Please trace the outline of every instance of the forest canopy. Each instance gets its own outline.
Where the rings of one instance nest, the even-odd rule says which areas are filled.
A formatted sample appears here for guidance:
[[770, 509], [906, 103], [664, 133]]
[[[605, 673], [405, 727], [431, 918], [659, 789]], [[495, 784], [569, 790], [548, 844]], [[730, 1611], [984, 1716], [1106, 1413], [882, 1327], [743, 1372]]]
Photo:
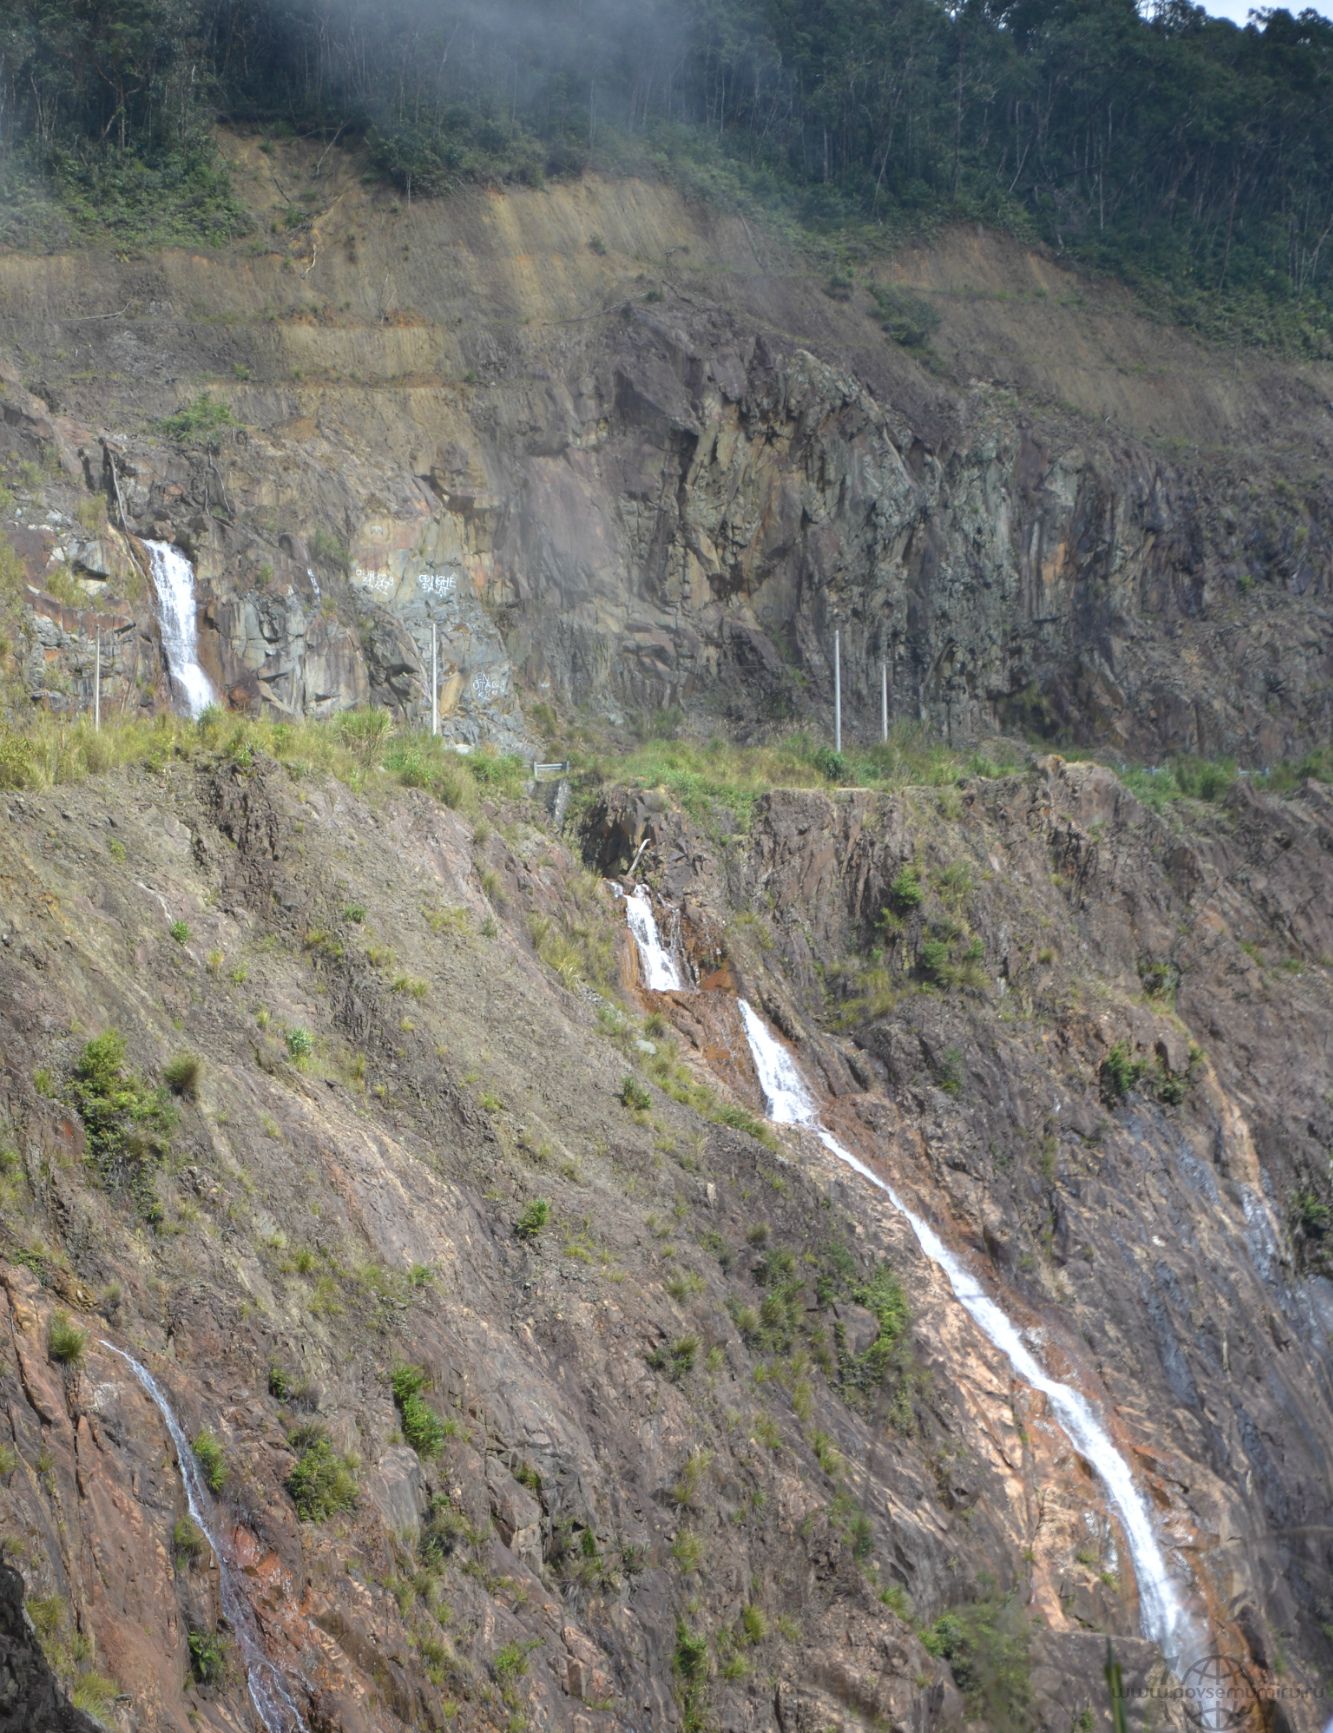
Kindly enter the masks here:
[[242, 224], [213, 145], [215, 124], [287, 129], [365, 148], [373, 168], [412, 197], [434, 196], [465, 179], [538, 181], [597, 168], [692, 167], [698, 182], [780, 201], [809, 226], [904, 226], [962, 216], [1000, 224], [1170, 296], [1172, 313], [1203, 325], [1234, 318], [1253, 336], [1276, 333], [1322, 349], [1333, 326], [1333, 26], [1314, 12], [1263, 11], [1242, 29], [1177, 0], [721, 0], [9, 0], [0, 29], [0, 235], [19, 236], [38, 188], [52, 189], [76, 228], [109, 223], [131, 239], [223, 238]]

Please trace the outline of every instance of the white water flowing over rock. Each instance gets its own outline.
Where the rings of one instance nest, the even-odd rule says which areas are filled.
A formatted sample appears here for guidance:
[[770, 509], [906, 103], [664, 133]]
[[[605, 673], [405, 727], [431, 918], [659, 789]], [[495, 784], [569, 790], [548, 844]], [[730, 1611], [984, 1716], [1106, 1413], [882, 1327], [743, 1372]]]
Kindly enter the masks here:
[[195, 719], [210, 705], [218, 701], [211, 682], [197, 660], [197, 622], [194, 591], [194, 573], [190, 562], [180, 550], [164, 542], [147, 541], [152, 578], [157, 598], [161, 637], [173, 686], [190, 716]]
[[172, 1442], [185, 1491], [190, 1516], [206, 1538], [217, 1563], [222, 1612], [243, 1656], [251, 1700], [266, 1733], [309, 1733], [278, 1670], [262, 1651], [255, 1615], [240, 1580], [240, 1574], [227, 1549], [222, 1546], [208, 1517], [213, 1505], [204, 1484], [197, 1460], [165, 1395], [151, 1373], [130, 1354], [104, 1340], [99, 1344], [126, 1362], [138, 1382], [159, 1410]]
[[1130, 1468], [1089, 1403], [1078, 1391], [1049, 1377], [1023, 1339], [1019, 1330], [946, 1247], [929, 1224], [911, 1210], [892, 1187], [842, 1145], [822, 1125], [807, 1086], [791, 1055], [743, 998], [738, 1003], [760, 1085], [774, 1123], [806, 1127], [837, 1157], [882, 1192], [910, 1225], [924, 1253], [944, 1272], [957, 1299], [1025, 1383], [1045, 1395], [1065, 1435], [1098, 1475], [1122, 1523], [1136, 1573], [1144, 1634], [1157, 1644], [1170, 1665], [1177, 1670], [1200, 1657], [1207, 1646], [1183, 1600], [1160, 1545], [1146, 1501], [1135, 1484]]
[[640, 884], [625, 900], [628, 924], [637, 946], [643, 970], [645, 987], [655, 991], [682, 991], [685, 985], [679, 965], [669, 949], [662, 942], [654, 915], [647, 885]]

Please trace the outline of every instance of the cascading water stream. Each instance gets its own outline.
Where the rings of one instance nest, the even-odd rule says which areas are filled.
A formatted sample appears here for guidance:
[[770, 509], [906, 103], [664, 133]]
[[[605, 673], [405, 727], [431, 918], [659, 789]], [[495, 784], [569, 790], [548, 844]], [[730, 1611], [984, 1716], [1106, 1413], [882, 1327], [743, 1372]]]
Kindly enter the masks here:
[[643, 970], [645, 987], [654, 991], [681, 991], [686, 987], [678, 963], [669, 949], [663, 945], [653, 912], [649, 891], [646, 885], [640, 884], [625, 900], [628, 923], [638, 949]]
[[222, 1611], [242, 1653], [251, 1701], [266, 1733], [309, 1733], [278, 1669], [263, 1654], [255, 1615], [239, 1579], [238, 1569], [208, 1519], [212, 1506], [193, 1451], [163, 1391], [149, 1371], [130, 1354], [103, 1340], [100, 1345], [124, 1360], [161, 1415], [173, 1445], [191, 1517], [206, 1538], [217, 1562]]
[[164, 542], [147, 541], [152, 579], [157, 597], [161, 637], [173, 687], [190, 716], [197, 719], [207, 707], [218, 700], [213, 686], [197, 660], [197, 622], [194, 592], [194, 573], [190, 562], [180, 550]]
[[883, 1193], [910, 1225], [925, 1255], [943, 1271], [955, 1296], [991, 1342], [1003, 1353], [1019, 1378], [1046, 1397], [1065, 1435], [1098, 1475], [1123, 1525], [1138, 1581], [1143, 1629], [1177, 1673], [1201, 1657], [1207, 1644], [1182, 1599], [1157, 1538], [1151, 1514], [1128, 1465], [1087, 1400], [1079, 1392], [1049, 1376], [1023, 1340], [1018, 1329], [945, 1246], [929, 1224], [911, 1210], [893, 1188], [835, 1139], [821, 1123], [812, 1097], [790, 1054], [743, 998], [738, 1003], [758, 1077], [772, 1122], [808, 1128], [832, 1153]]

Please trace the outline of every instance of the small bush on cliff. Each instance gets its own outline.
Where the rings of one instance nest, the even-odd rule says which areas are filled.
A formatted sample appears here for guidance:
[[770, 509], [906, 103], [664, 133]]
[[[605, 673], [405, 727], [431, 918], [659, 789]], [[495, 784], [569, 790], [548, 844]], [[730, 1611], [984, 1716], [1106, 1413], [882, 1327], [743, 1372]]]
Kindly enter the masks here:
[[56, 1312], [51, 1318], [48, 1329], [47, 1345], [50, 1358], [57, 1363], [75, 1369], [82, 1363], [87, 1348], [87, 1333], [73, 1323], [64, 1312]]
[[198, 1463], [206, 1485], [215, 1495], [221, 1493], [226, 1483], [229, 1471], [223, 1446], [211, 1429], [205, 1427], [193, 1438], [191, 1447]]
[[165, 437], [178, 443], [200, 447], [215, 452], [220, 445], [222, 434], [238, 425], [228, 405], [210, 396], [209, 392], [201, 392], [190, 402], [157, 424], [157, 430]]
[[619, 1093], [620, 1102], [634, 1114], [646, 1113], [651, 1108], [651, 1094], [633, 1075], [628, 1074], [623, 1078]]
[[164, 1082], [174, 1095], [192, 1100], [196, 1099], [202, 1071], [202, 1062], [196, 1053], [184, 1052], [169, 1061], [163, 1072]]
[[1120, 1041], [1113, 1045], [1100, 1067], [1099, 1081], [1102, 1098], [1109, 1105], [1113, 1105], [1125, 1099], [1141, 1078], [1143, 1068], [1141, 1063], [1134, 1060], [1128, 1042]]
[[188, 1640], [192, 1673], [198, 1683], [208, 1686], [218, 1686], [224, 1681], [226, 1670], [226, 1645], [218, 1633], [196, 1628], [189, 1631]]
[[536, 1198], [528, 1204], [515, 1222], [513, 1230], [516, 1237], [524, 1241], [532, 1241], [539, 1235], [549, 1222], [551, 1210], [549, 1202], [544, 1198]]
[[409, 1364], [401, 1364], [394, 1369], [391, 1380], [394, 1399], [399, 1411], [404, 1439], [421, 1458], [428, 1459], [438, 1455], [446, 1436], [446, 1428], [439, 1416], [422, 1398], [420, 1394], [429, 1381], [423, 1368]]
[[86, 1044], [76, 1063], [69, 1096], [83, 1123], [89, 1157], [105, 1184], [125, 1184], [146, 1194], [142, 1201], [147, 1202], [148, 1168], [168, 1154], [174, 1115], [163, 1090], [152, 1087], [136, 1073], [125, 1068], [125, 1040], [114, 1027]]
[[1021, 1607], [1011, 1599], [992, 1598], [956, 1608], [942, 1615], [922, 1636], [923, 1645], [932, 1654], [946, 1660], [972, 1714], [996, 1733], [1024, 1733], [1032, 1724], [1030, 1637], [1028, 1622]]
[[300, 1429], [291, 1436], [290, 1442], [299, 1452], [298, 1461], [287, 1478], [286, 1485], [301, 1521], [321, 1521], [354, 1508], [358, 1495], [354, 1460], [338, 1454], [322, 1428], [312, 1426]]
[[906, 863], [896, 875], [889, 888], [889, 904], [893, 913], [900, 915], [911, 913], [919, 907], [924, 897], [924, 892], [919, 873], [914, 864]]

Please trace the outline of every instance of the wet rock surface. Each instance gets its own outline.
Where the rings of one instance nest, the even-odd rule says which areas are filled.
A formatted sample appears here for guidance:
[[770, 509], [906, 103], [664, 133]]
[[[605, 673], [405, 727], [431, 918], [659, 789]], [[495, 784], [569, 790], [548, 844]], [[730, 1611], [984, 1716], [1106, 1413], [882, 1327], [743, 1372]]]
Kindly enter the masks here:
[[[232, 1728], [245, 1711], [234, 1659], [219, 1685], [192, 1678], [190, 1635], [217, 1627], [216, 1575], [180, 1535], [183, 1491], [158, 1413], [98, 1338], [123, 1343], [156, 1372], [190, 1438], [209, 1428], [226, 1457], [217, 1515], [243, 1568], [264, 1644], [314, 1725], [357, 1733], [451, 1725], [675, 1727], [687, 1713], [690, 1655], [710, 1716], [732, 1728], [914, 1726], [1108, 1724], [1101, 1668], [1108, 1634], [1138, 1697], [1183, 1729], [1160, 1659], [1140, 1640], [1132, 1577], [1100, 1489], [1047, 1412], [969, 1325], [894, 1213], [799, 1133], [767, 1148], [743, 1129], [759, 1102], [731, 994], [742, 989], [798, 1047], [827, 1122], [914, 1198], [1040, 1344], [1045, 1361], [1102, 1405], [1224, 1650], [1287, 1690], [1282, 1710], [1300, 1733], [1318, 1726], [1328, 1425], [1326, 1282], [1296, 1258], [1290, 1199], [1317, 1180], [1324, 1121], [1315, 1055], [1327, 1024], [1326, 911], [1308, 896], [1327, 855], [1328, 795], [1313, 784], [1285, 801], [1241, 789], [1221, 809], [1152, 815], [1100, 770], [1050, 760], [1012, 777], [896, 796], [774, 791], [739, 842], [638, 796], [610, 797], [589, 824], [619, 846], [655, 826], [642, 871], [673, 873], [698, 992], [610, 1004], [535, 952], [554, 932], [604, 934], [630, 962], [623, 918], [533, 804], [470, 819], [412, 793], [377, 794], [207, 758], [7, 801], [1, 972], [6, 1377], [0, 1396], [16, 1466], [0, 1483], [0, 1515], [68, 1666], [94, 1666], [126, 1693], [125, 1726]], [[69, 1086], [85, 1040], [110, 1026], [126, 1034], [127, 1065], [153, 1082], [187, 1044], [204, 1062], [147, 1191], [99, 1181]], [[867, 940], [904, 859], [920, 869], [923, 924], [949, 919], [982, 938], [984, 970], [955, 986], [914, 986], [919, 929], [907, 921], [877, 965]], [[957, 1607], [1023, 1701], [999, 1708], [923, 1641]], [[355, 1506], [301, 1521], [291, 1474], [319, 1437], [356, 1481]], [[887, 1267], [909, 1297], [911, 1330], [872, 1380], [882, 1322], [868, 1282]], [[413, 1450], [391, 1375], [418, 1366], [441, 1432]], [[1143, 993], [1141, 960], [1168, 954], [1180, 970], [1174, 1008]], [[1117, 1041], [1146, 1069], [1110, 1102], [1102, 1066]], [[78, 1365], [51, 1358], [56, 1313], [88, 1332]], [[866, 966], [889, 970], [893, 1004], [868, 1009]], [[687, 1078], [733, 1108], [701, 1110]]]

